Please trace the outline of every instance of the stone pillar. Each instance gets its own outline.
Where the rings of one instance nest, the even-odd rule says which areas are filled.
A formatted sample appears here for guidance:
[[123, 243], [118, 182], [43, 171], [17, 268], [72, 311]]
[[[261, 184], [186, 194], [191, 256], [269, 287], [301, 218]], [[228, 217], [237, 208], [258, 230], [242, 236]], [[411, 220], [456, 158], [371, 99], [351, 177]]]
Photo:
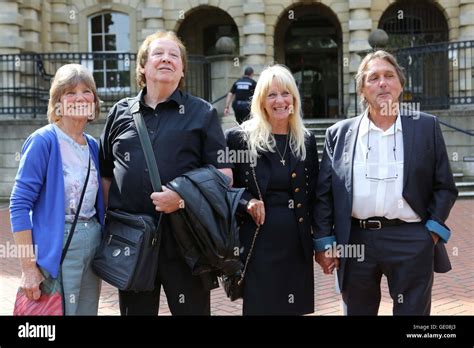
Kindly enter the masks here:
[[[259, 0], [247, 0], [243, 8], [243, 12], [245, 16], [245, 22], [243, 32], [245, 36], [243, 50], [243, 55], [246, 56], [246, 60], [245, 64], [252, 66], [257, 76], [262, 70], [265, 65], [266, 57], [265, 14], [265, 5], [263, 1]], [[241, 70], [244, 68], [241, 65]]]
[[224, 129], [226, 129], [236, 125], [235, 116], [231, 107], [228, 116], [223, 115], [225, 105], [226, 97], [233, 83], [242, 76], [242, 67], [235, 64], [235, 55], [231, 54], [235, 51], [235, 42], [229, 37], [222, 36], [216, 43], [216, 49], [217, 55], [207, 57], [211, 65], [211, 89], [212, 93], [211, 97], [211, 101], [214, 101], [224, 96], [225, 97], [213, 105], [217, 110], [221, 120], [221, 124]]
[[[358, 67], [362, 59], [361, 55], [359, 53], [370, 49], [371, 48], [368, 42], [369, 35], [372, 29], [372, 20], [370, 15], [371, 7], [371, 0], [349, 0], [349, 21], [348, 25], [349, 33], [349, 52], [350, 56], [349, 61], [349, 70], [351, 78], [349, 85], [349, 92], [350, 100], [348, 112], [348, 115], [353, 115], [356, 107], [355, 102], [355, 96], [356, 92], [355, 87], [355, 83], [353, 78], [357, 72]], [[357, 112], [361, 111], [359, 105], [357, 105]]]
[[24, 0], [20, 6], [20, 13], [23, 17], [24, 21], [23, 26], [20, 31], [20, 35], [24, 40], [24, 47], [25, 51], [34, 52], [41, 52], [40, 41], [40, 34], [41, 30], [40, 13], [41, 4], [40, 0]]
[[[211, 81], [212, 99], [213, 101], [220, 97], [227, 94], [234, 82], [242, 75], [240, 66], [235, 66], [234, 61], [235, 56], [230, 54], [219, 54], [221, 55], [209, 56], [207, 58], [211, 65]], [[223, 114], [225, 103], [225, 97], [221, 100], [213, 105], [217, 110], [220, 117], [222, 128], [226, 129], [237, 125], [232, 108], [229, 109], [230, 113], [227, 117]]]
[[[19, 10], [24, 19], [23, 26], [20, 30], [20, 35], [24, 41], [24, 48], [25, 52], [32, 52], [37, 53], [41, 52], [41, 48], [40, 33], [41, 29], [40, 14], [41, 4], [40, 0], [23, 0]], [[34, 90], [38, 90], [39, 86], [34, 82], [37, 81], [35, 62], [32, 55], [27, 57], [21, 65], [21, 83], [19, 87], [24, 88], [33, 88]], [[34, 108], [39, 101], [30, 95], [24, 95], [19, 98], [22, 107], [27, 107]], [[28, 110], [26, 116], [30, 117], [32, 113]]]
[[474, 0], [460, 0], [459, 32], [459, 41], [468, 40], [474, 40]]
[[[69, 16], [67, 2], [66, 0], [51, 0], [51, 44], [53, 52], [68, 52], [70, 47], [69, 46], [70, 39], [69, 30]], [[88, 35], [88, 33], [84, 33], [84, 35]]]
[[9, 56], [3, 56], [0, 62], [0, 88], [3, 89], [0, 95], [0, 117], [5, 118], [10, 118], [14, 117], [14, 113], [10, 112], [6, 113], [9, 107], [19, 107], [20, 99], [16, 97], [15, 87], [19, 85], [20, 75], [20, 70], [23, 63], [21, 56], [17, 55], [24, 49], [24, 41], [20, 35], [20, 31], [24, 22], [23, 17], [19, 10], [21, 5], [21, 1], [12, 2], [8, 1], [0, 1], [0, 7], [2, 10], [0, 13], [0, 54], [9, 54]]
[[0, 0], [0, 7], [2, 10], [0, 13], [0, 54], [19, 53], [24, 47], [24, 41], [21, 37], [20, 30], [24, 22], [23, 17], [19, 10], [19, 8], [21, 1], [12, 2], [7, 0]]
[[[457, 64], [453, 65], [453, 70], [454, 72], [458, 71], [458, 76], [459, 82], [455, 88], [459, 88], [459, 96], [472, 96], [473, 94], [472, 73], [473, 75], [472, 66], [474, 51], [474, 47], [471, 46], [467, 47], [459, 47], [457, 50]], [[474, 0], [460, 0], [459, 33], [459, 41], [474, 40]]]
[[40, 33], [41, 39], [40, 37], [41, 42], [42, 52], [52, 52], [51, 37], [51, 4], [49, 0], [41, 2], [41, 27], [42, 29]]
[[142, 10], [142, 16], [144, 20], [144, 28], [141, 34], [142, 35], [141, 40], [142, 42], [148, 35], [152, 34], [161, 29], [162, 30], [164, 29], [163, 6], [163, 0], [145, 0], [145, 6]]

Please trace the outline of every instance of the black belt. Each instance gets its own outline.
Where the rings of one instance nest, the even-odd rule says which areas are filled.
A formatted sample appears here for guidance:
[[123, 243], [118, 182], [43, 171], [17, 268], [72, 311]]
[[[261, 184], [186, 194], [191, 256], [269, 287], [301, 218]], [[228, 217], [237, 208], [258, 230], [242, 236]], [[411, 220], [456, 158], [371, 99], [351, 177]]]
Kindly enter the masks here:
[[363, 229], [371, 229], [376, 230], [380, 229], [384, 227], [394, 226], [398, 226], [406, 223], [408, 223], [404, 221], [399, 219], [389, 219], [382, 217], [371, 217], [371, 218], [360, 220], [362, 219], [352, 218], [352, 224], [353, 226], [357, 226]]

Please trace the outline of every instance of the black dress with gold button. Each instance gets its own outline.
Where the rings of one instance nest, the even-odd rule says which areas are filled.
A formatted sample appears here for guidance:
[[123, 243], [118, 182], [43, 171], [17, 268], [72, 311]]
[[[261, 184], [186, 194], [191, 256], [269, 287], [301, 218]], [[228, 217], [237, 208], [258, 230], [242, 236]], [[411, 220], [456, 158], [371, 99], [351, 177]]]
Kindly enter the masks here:
[[[265, 222], [261, 228], [245, 275], [243, 311], [243, 315], [300, 315], [314, 312], [314, 288], [312, 239], [311, 228], [313, 224], [311, 220], [314, 200], [314, 190], [318, 173], [318, 164], [316, 142], [313, 136], [307, 136], [306, 147], [307, 155], [304, 161], [297, 160], [287, 144], [287, 151], [285, 152], [286, 135], [274, 135], [279, 151], [262, 153], [258, 159], [255, 170], [258, 183], [262, 194], [265, 207]], [[249, 163], [234, 163], [234, 187], [245, 187], [246, 190], [238, 210], [240, 225], [241, 259], [245, 262], [255, 232], [256, 226], [251, 217], [246, 211], [246, 203], [253, 198], [258, 199], [258, 193]], [[232, 129], [227, 134], [227, 142], [230, 150], [242, 150], [247, 148], [238, 129]]]

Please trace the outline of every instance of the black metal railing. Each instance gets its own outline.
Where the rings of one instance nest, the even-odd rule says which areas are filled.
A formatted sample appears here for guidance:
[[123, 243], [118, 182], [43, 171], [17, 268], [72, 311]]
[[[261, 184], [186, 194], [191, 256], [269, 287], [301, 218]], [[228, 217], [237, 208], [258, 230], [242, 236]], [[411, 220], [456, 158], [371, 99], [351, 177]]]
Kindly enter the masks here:
[[473, 82], [474, 64], [474, 41], [462, 41], [458, 42], [447, 42], [400, 49], [396, 51], [397, 60], [404, 67], [407, 79], [403, 97], [404, 102], [419, 103], [421, 110], [447, 109], [452, 105], [474, 104], [474, 86]]
[[[99, 97], [102, 101], [101, 111], [107, 113], [111, 106], [124, 97], [136, 95], [138, 91], [136, 84], [136, 53], [88, 53], [46, 53], [42, 54], [32, 53], [9, 55], [0, 55], [0, 118], [42, 118], [46, 117], [47, 108], [52, 77], [58, 68], [64, 64], [75, 63], [84, 65], [93, 73], [96, 83]], [[188, 70], [186, 74], [186, 81], [185, 90], [206, 100], [211, 100], [211, 89], [210, 66], [206, 59], [200, 56], [189, 55], [188, 60]]]

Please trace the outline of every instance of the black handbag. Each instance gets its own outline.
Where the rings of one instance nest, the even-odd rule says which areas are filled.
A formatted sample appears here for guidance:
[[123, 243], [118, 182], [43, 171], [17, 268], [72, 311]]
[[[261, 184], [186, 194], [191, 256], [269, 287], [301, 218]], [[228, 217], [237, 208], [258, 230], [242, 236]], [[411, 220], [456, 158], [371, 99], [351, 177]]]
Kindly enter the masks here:
[[[155, 280], [158, 266], [159, 246], [160, 238], [159, 227], [162, 215], [134, 214], [119, 210], [108, 210], [106, 214], [104, 237], [92, 263], [93, 270], [102, 279], [120, 290], [131, 291], [152, 291], [155, 286]], [[152, 185], [155, 192], [161, 192], [161, 182], [151, 143], [141, 114], [140, 114], [138, 101], [132, 98], [128, 99], [130, 111], [133, 116], [144, 153]]]
[[[243, 298], [244, 290], [244, 284], [243, 284], [248, 265], [253, 251], [256, 239], [260, 230], [261, 226], [257, 226], [252, 242], [243, 270], [236, 273], [232, 275], [224, 275], [220, 277], [220, 282], [228, 298], [232, 301]], [[254, 166], [251, 166], [253, 176], [258, 193], [259, 196], [259, 200], [264, 201], [257, 181]]]

